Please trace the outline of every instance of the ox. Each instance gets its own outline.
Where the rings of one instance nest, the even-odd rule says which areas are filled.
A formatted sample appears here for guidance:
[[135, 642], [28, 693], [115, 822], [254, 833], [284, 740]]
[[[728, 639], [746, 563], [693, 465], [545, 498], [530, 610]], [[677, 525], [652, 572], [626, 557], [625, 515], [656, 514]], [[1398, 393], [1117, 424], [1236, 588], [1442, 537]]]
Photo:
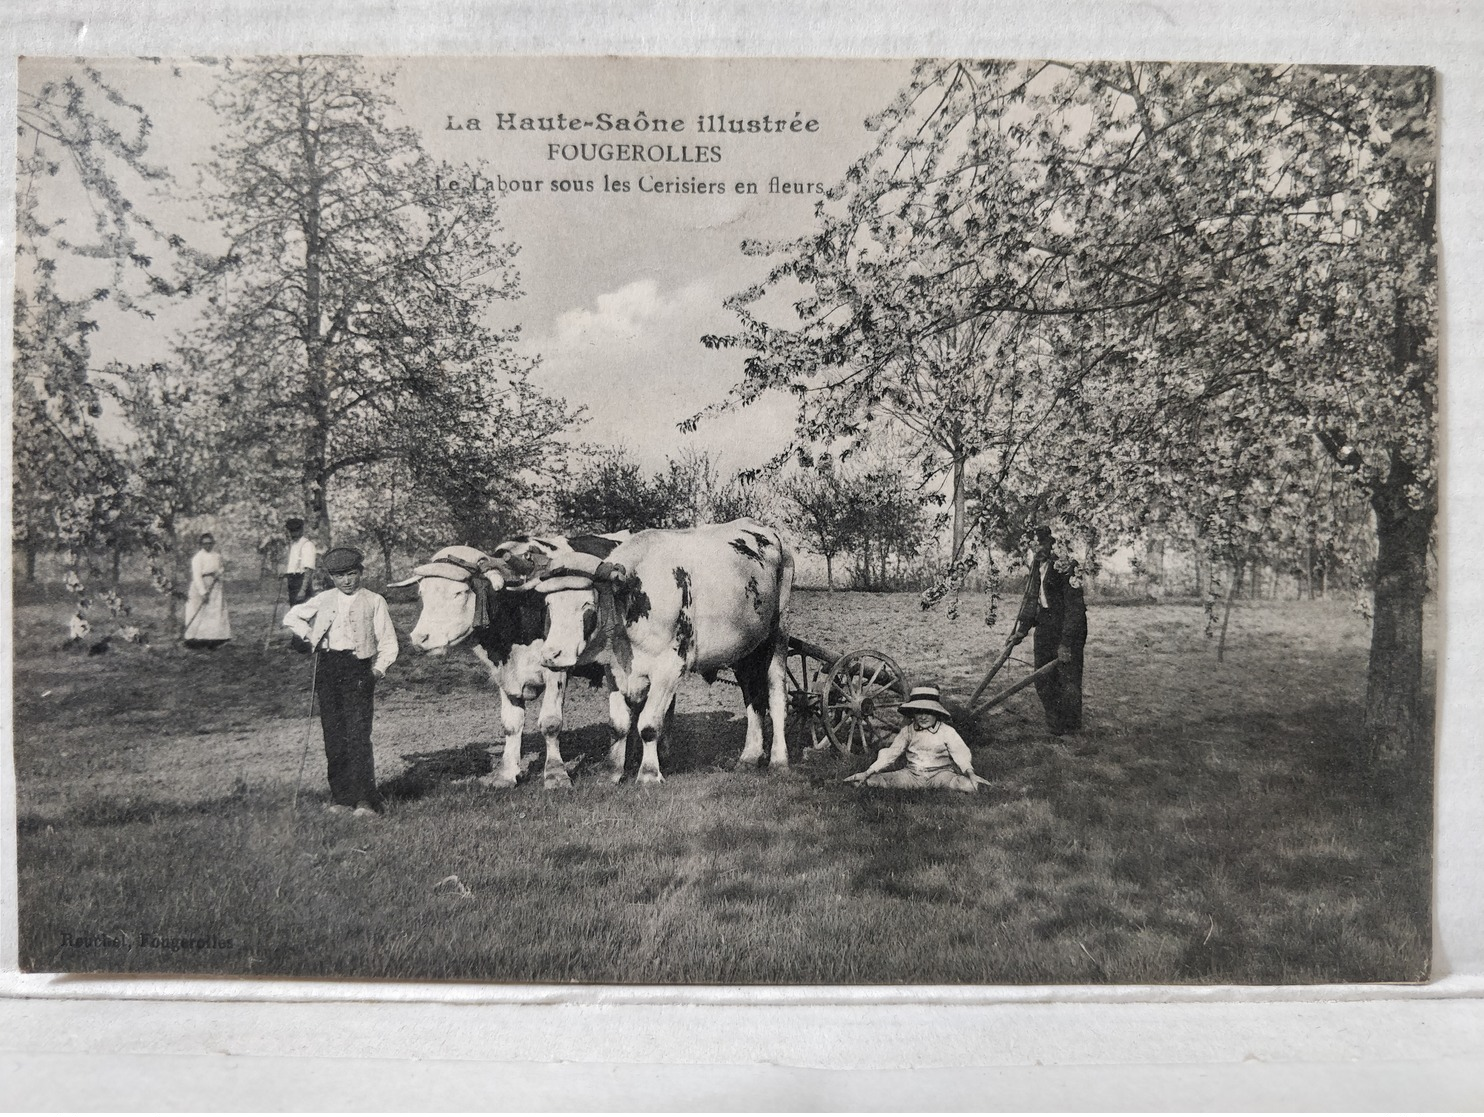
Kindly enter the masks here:
[[[748, 724], [741, 763], [762, 762], [765, 709], [773, 724], [769, 767], [784, 769], [789, 765], [784, 734], [786, 634], [783, 620], [792, 590], [793, 558], [776, 530], [749, 519], [688, 529], [640, 531], [614, 549], [601, 564], [579, 556], [568, 564], [592, 575], [592, 588], [545, 595], [549, 617], [542, 661], [547, 668], [570, 669], [595, 661], [606, 666], [613, 689], [609, 702], [612, 726], [611, 779], [622, 779], [629, 735], [635, 724], [644, 752], [637, 778], [641, 782], [660, 781], [659, 748], [678, 685], [685, 672], [698, 672], [710, 682], [721, 667], [732, 667], [743, 692]], [[554, 563], [552, 573], [565, 569]]]
[[[570, 786], [570, 778], [560, 752], [564, 694], [569, 672], [549, 664], [544, 642], [548, 617], [545, 596], [592, 586], [592, 579], [572, 575], [541, 578], [551, 563], [570, 553], [592, 561], [614, 549], [627, 532], [617, 537], [583, 536], [570, 540], [521, 537], [498, 547], [492, 556], [470, 547], [454, 546], [437, 551], [431, 562], [415, 568], [411, 577], [392, 585], [417, 585], [422, 608], [411, 638], [414, 646], [437, 655], [471, 637], [474, 654], [489, 668], [491, 680], [499, 688], [505, 743], [499, 768], [480, 780], [486, 786], [508, 788], [518, 780], [520, 748], [528, 700], [541, 696], [538, 724], [546, 743], [544, 786], [549, 789]], [[600, 681], [600, 668], [576, 671]]]

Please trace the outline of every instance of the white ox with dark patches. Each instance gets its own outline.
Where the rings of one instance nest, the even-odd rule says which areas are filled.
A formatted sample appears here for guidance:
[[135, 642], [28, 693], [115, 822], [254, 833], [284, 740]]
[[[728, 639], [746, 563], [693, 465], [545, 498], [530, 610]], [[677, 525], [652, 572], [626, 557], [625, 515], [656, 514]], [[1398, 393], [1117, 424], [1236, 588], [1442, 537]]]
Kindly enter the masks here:
[[417, 584], [422, 608], [411, 638], [415, 647], [436, 655], [471, 638], [474, 655], [486, 664], [499, 691], [505, 742], [499, 768], [480, 780], [488, 787], [513, 787], [520, 775], [519, 756], [528, 699], [542, 698], [537, 722], [546, 742], [544, 785], [547, 789], [570, 787], [570, 778], [559, 749], [567, 671], [546, 665], [547, 594], [566, 592], [570, 587], [557, 578], [538, 582], [542, 570], [579, 546], [587, 549], [583, 556], [610, 551], [627, 532], [618, 537], [581, 537], [571, 541], [561, 538], [530, 540], [527, 536], [501, 545], [491, 556], [471, 547], [445, 547], [396, 586]]
[[[773, 722], [769, 767], [786, 770], [788, 763], [784, 734], [786, 637], [784, 617], [792, 590], [794, 559], [776, 530], [752, 519], [690, 529], [641, 531], [617, 547], [594, 572], [598, 589], [547, 596], [549, 626], [543, 663], [549, 668], [566, 669], [591, 660], [605, 665], [614, 689], [610, 696], [612, 780], [622, 779], [629, 733], [635, 727], [644, 750], [637, 780], [660, 781], [659, 746], [681, 677], [691, 671], [710, 679], [722, 667], [732, 668], [743, 691], [748, 720], [742, 763], [759, 763], [763, 757], [764, 709]], [[606, 581], [612, 588], [612, 608], [602, 608], [599, 591]]]

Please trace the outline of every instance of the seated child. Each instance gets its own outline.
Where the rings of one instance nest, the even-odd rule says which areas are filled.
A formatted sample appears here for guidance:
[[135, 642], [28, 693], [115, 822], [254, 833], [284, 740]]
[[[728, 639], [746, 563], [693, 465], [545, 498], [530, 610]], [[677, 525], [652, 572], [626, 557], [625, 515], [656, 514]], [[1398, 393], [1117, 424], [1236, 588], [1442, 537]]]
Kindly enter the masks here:
[[[979, 785], [989, 783], [973, 773], [971, 754], [959, 734], [948, 723], [952, 716], [941, 703], [938, 689], [934, 687], [913, 688], [908, 701], [899, 707], [900, 712], [911, 717], [890, 744], [881, 750], [873, 764], [866, 770], [846, 778], [844, 782], [852, 782], [874, 787], [907, 788], [941, 788], [973, 793]], [[906, 752], [906, 767], [895, 771], [884, 771]]]

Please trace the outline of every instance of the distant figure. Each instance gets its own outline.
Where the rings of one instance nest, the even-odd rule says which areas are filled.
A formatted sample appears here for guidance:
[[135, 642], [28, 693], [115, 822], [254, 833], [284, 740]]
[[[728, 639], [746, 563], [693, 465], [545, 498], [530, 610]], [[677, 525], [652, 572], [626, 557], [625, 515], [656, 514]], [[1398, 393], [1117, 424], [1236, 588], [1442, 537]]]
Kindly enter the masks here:
[[293, 606], [308, 600], [313, 591], [314, 573], [319, 555], [315, 543], [304, 535], [304, 521], [299, 518], [291, 518], [286, 521], [285, 527], [290, 540], [284, 573], [288, 605]]
[[[951, 724], [951, 714], [941, 703], [938, 687], [913, 688], [908, 700], [898, 708], [912, 719], [882, 751], [868, 769], [844, 779], [867, 786], [890, 788], [929, 788], [973, 792], [987, 781], [973, 773], [971, 753]], [[906, 766], [893, 772], [885, 770], [905, 754]]]
[[1017, 645], [1031, 629], [1035, 628], [1034, 659], [1036, 669], [1055, 661], [1059, 669], [1034, 682], [1051, 733], [1058, 736], [1079, 731], [1082, 726], [1082, 691], [1083, 657], [1087, 631], [1087, 618], [1081, 578], [1074, 562], [1068, 561], [1066, 570], [1058, 569], [1053, 559], [1054, 536], [1049, 526], [1042, 525], [1035, 529], [1035, 542], [1025, 593], [1013, 636]]
[[230, 621], [224, 598], [224, 563], [216, 549], [214, 538], [209, 532], [199, 536], [200, 548], [191, 559], [191, 576], [186, 605], [186, 622], [183, 637], [186, 647], [215, 648], [231, 639]]
[[300, 651], [317, 653], [314, 688], [318, 697], [331, 796], [328, 810], [369, 817], [380, 814], [385, 805], [376, 787], [372, 738], [375, 685], [398, 655], [398, 641], [384, 597], [360, 586], [364, 557], [353, 548], [335, 547], [324, 556], [323, 568], [335, 585], [287, 611], [282, 624], [293, 631]]

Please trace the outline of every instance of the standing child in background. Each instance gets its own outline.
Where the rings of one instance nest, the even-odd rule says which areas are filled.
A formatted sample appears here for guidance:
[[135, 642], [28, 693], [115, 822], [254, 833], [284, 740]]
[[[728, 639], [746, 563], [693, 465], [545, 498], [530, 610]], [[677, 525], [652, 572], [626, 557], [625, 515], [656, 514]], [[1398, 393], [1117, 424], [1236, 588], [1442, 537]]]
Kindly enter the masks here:
[[398, 642], [384, 597], [360, 586], [363, 567], [361, 552], [339, 546], [325, 554], [322, 568], [335, 585], [290, 609], [282, 622], [298, 638], [300, 649], [316, 653], [315, 691], [318, 696], [331, 795], [330, 812], [354, 811], [357, 816], [375, 817], [385, 806], [376, 786], [371, 738], [375, 685], [398, 655]]
[[[987, 781], [973, 773], [971, 752], [950, 724], [951, 714], [941, 703], [938, 687], [919, 687], [914, 689], [898, 710], [911, 718], [887, 747], [883, 748], [867, 770], [848, 777], [844, 781], [875, 787], [948, 789], [972, 793]], [[897, 771], [884, 771], [905, 753], [907, 766]]]
[[299, 518], [289, 518], [284, 526], [290, 539], [283, 576], [286, 580], [288, 605], [293, 606], [305, 601], [310, 597], [313, 589], [314, 572], [318, 558], [318, 551], [315, 543], [304, 535], [304, 521]]
[[224, 568], [222, 557], [215, 549], [214, 537], [208, 532], [199, 537], [200, 548], [191, 559], [191, 576], [186, 605], [186, 622], [182, 639], [187, 647], [215, 648], [231, 639], [230, 619], [225, 605], [223, 584]]

